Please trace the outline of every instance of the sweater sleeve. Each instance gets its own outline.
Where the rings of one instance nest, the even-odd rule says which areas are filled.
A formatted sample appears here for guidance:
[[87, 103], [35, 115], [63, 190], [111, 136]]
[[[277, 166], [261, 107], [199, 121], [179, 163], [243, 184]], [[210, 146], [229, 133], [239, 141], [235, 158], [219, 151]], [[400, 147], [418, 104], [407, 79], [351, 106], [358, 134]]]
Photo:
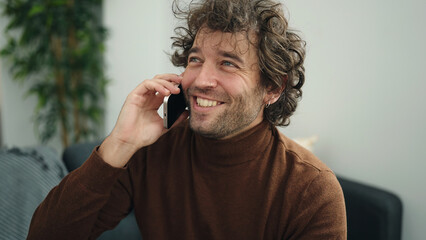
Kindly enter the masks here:
[[346, 240], [347, 237], [346, 216], [345, 204], [342, 190], [338, 181], [333, 172], [328, 170], [326, 171], [320, 171], [318, 175], [313, 179], [304, 191], [303, 196], [299, 203], [293, 223], [297, 225], [296, 230], [290, 239], [305, 240], [315, 239], [320, 240]]
[[52, 189], [43, 202], [39, 205], [34, 214], [31, 223], [27, 239], [95, 239], [104, 231], [112, 228], [117, 225], [119, 221], [129, 213], [131, 208], [131, 190], [129, 178], [126, 169], [115, 168], [104, 162], [95, 149], [82, 166], [69, 174], [61, 181], [59, 185]]

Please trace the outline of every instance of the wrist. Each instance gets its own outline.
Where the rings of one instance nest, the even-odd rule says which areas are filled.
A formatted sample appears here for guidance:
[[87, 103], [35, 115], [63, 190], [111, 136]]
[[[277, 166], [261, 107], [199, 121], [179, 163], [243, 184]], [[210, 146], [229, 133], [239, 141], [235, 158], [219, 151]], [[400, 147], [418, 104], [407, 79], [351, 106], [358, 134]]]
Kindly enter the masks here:
[[121, 168], [125, 166], [133, 155], [138, 149], [133, 145], [120, 140], [110, 136], [108, 136], [102, 143], [98, 149], [98, 153], [103, 160], [110, 165], [117, 168]]

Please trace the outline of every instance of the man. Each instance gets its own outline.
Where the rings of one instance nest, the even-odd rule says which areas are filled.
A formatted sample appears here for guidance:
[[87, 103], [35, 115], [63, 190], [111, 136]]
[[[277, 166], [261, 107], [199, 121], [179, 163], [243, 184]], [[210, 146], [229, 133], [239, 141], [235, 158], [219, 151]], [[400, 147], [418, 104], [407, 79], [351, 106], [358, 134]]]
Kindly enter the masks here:
[[[175, 15], [185, 14], [188, 26], [177, 30], [174, 45], [178, 49], [172, 57], [174, 65], [186, 67], [182, 75], [162, 74], [143, 82], [128, 95], [113, 131], [81, 167], [67, 176], [57, 187], [52, 190], [35, 212], [30, 229], [29, 239], [94, 239], [106, 230], [114, 227], [133, 207], [143, 239], [346, 239], [346, 224], [343, 194], [334, 174], [312, 154], [281, 134], [274, 125], [288, 125], [290, 116], [295, 110], [304, 80], [304, 42], [294, 33], [289, 31], [279, 4], [268, 0], [207, 0], [200, 3], [192, 3], [187, 13], [176, 7]], [[163, 126], [163, 121], [157, 112], [165, 96], [179, 93], [179, 83], [183, 88], [189, 108], [168, 131]]]

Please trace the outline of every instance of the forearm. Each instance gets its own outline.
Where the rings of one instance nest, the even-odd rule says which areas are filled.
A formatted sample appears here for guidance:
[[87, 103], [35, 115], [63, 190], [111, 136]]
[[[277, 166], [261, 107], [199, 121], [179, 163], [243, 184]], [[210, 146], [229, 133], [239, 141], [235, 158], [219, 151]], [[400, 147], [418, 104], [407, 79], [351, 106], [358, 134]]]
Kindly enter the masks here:
[[115, 169], [106, 164], [95, 152], [80, 168], [71, 173], [63, 179], [59, 185], [53, 189], [39, 206], [35, 212], [32, 219], [28, 236], [28, 239], [87, 239], [94, 230], [95, 223], [99, 212], [109, 199], [111, 191], [119, 176], [123, 173], [124, 169]]

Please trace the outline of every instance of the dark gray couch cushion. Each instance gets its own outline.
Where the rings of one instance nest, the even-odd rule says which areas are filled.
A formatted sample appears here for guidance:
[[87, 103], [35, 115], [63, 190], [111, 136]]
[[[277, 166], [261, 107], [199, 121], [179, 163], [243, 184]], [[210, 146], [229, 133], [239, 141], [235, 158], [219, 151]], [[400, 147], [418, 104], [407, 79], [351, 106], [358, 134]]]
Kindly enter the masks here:
[[101, 144], [101, 141], [93, 141], [95, 142], [82, 143], [74, 144], [66, 148], [63, 153], [62, 158], [64, 163], [66, 167], [69, 171], [70, 172], [81, 166], [84, 162], [88, 158], [95, 147]]

